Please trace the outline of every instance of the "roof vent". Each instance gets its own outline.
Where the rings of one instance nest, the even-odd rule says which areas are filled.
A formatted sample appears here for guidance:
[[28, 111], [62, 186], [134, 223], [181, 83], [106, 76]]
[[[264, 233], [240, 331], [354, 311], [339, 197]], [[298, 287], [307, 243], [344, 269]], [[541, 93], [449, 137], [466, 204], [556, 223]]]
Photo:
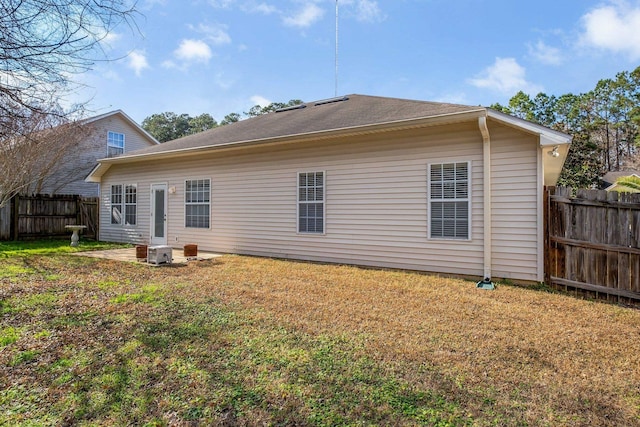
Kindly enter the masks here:
[[276, 113], [294, 110], [306, 108], [306, 105], [304, 104], [297, 104], [297, 105], [286, 107], [280, 108], [275, 110]]
[[348, 96], [342, 96], [340, 97], [331, 98], [315, 102], [315, 106], [323, 105], [333, 103], [345, 101], [349, 100]]

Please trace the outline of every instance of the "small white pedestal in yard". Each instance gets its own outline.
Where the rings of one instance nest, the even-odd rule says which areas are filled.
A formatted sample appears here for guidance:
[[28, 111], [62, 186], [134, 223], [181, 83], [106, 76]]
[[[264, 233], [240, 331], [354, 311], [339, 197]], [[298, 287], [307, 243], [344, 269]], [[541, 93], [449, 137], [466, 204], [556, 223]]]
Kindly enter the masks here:
[[172, 248], [169, 246], [149, 246], [147, 253], [147, 263], [158, 265], [164, 263], [172, 264]]
[[79, 244], [79, 236], [78, 232], [83, 229], [87, 228], [87, 226], [83, 225], [66, 225], [65, 228], [71, 230], [72, 232], [71, 240], [71, 244], [69, 244], [73, 247], [77, 247]]

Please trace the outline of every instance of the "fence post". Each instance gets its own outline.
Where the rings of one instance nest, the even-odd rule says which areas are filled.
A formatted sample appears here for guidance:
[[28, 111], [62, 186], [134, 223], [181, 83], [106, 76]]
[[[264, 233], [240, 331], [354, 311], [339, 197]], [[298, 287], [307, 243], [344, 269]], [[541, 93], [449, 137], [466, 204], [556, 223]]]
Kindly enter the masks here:
[[81, 225], [82, 223], [82, 204], [81, 197], [77, 195], [74, 196], [75, 200], [76, 220], [76, 225]]
[[19, 241], [19, 214], [20, 196], [17, 194], [12, 197], [11, 202], [11, 225], [10, 238], [15, 241]]
[[544, 269], [544, 280], [546, 285], [550, 285], [550, 232], [549, 219], [550, 209], [549, 205], [550, 199], [549, 195], [550, 191], [550, 187], [544, 186], [543, 193], [543, 221], [544, 247], [543, 251], [544, 263], [543, 261]]

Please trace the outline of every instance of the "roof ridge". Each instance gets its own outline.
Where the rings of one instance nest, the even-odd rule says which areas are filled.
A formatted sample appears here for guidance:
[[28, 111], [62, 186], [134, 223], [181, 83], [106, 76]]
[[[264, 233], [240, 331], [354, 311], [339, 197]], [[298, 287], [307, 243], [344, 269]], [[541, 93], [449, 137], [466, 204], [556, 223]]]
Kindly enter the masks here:
[[475, 108], [486, 108], [480, 105], [474, 106], [474, 105], [454, 103], [449, 102], [437, 101], [422, 100], [407, 98], [395, 97], [391, 97], [379, 95], [369, 95], [353, 93], [345, 96], [353, 97], [374, 98], [388, 100], [392, 100], [405, 102], [409, 102], [418, 104], [441, 105], [456, 106], [460, 107]]

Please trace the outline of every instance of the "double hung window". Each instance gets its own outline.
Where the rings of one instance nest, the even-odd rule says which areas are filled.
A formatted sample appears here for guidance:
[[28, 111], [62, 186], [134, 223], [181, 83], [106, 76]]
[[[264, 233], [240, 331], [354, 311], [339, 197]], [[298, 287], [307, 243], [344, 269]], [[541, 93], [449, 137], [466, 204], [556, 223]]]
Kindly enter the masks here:
[[133, 184], [122, 185], [122, 184], [111, 185], [110, 203], [111, 201], [111, 224], [118, 225], [136, 225], [137, 221], [137, 186]]
[[187, 180], [185, 184], [185, 227], [192, 228], [210, 228], [210, 179], [197, 179], [195, 180]]
[[122, 224], [122, 220], [123, 190], [122, 185], [111, 185], [111, 192], [110, 196], [111, 208], [111, 224]]
[[428, 174], [429, 186], [429, 211], [430, 219], [429, 234], [430, 238], [455, 239], [468, 240], [470, 236], [470, 169], [469, 162], [457, 162], [454, 163], [430, 164]]
[[325, 226], [324, 220], [325, 216], [325, 172], [303, 172], [298, 174], [298, 233], [310, 233], [323, 234]]
[[124, 152], [125, 138], [125, 134], [109, 131], [107, 137], [107, 157], [112, 157], [123, 154]]
[[132, 184], [130, 185], [125, 185], [124, 190], [124, 215], [125, 225], [135, 225], [137, 221], [137, 186]]

